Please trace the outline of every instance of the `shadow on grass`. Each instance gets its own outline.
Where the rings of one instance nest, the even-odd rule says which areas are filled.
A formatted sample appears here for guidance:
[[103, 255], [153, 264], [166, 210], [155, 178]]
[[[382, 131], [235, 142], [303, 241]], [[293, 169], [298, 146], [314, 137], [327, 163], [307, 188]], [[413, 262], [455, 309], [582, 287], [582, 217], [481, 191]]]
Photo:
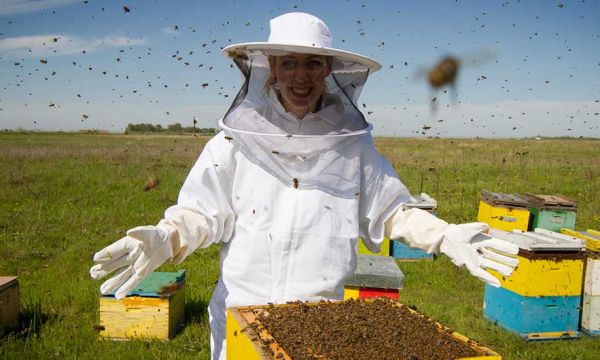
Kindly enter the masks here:
[[187, 326], [196, 323], [200, 323], [204, 321], [208, 318], [208, 313], [207, 311], [208, 303], [202, 300], [192, 300], [185, 303], [184, 311], [185, 315], [184, 326]]
[[17, 338], [21, 338], [23, 339], [38, 335], [43, 324], [57, 319], [58, 315], [56, 314], [44, 312], [42, 308], [41, 302], [33, 300], [24, 300], [21, 309], [19, 316], [19, 322], [17, 327], [12, 330], [11, 335]]

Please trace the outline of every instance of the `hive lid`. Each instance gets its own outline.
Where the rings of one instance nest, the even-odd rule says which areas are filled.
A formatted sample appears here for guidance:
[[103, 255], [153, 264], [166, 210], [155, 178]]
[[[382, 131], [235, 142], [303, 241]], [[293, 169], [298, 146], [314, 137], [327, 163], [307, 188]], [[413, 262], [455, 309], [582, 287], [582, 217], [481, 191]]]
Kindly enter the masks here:
[[357, 266], [355, 271], [351, 277], [347, 279], [345, 285], [361, 287], [387, 288], [390, 289], [402, 289], [404, 276], [397, 264], [391, 256], [385, 256], [369, 255], [359, 254], [357, 257]]
[[417, 208], [429, 210], [433, 210], [437, 208], [437, 201], [429, 196], [429, 195], [425, 193], [421, 193], [420, 195], [411, 195], [410, 201], [407, 203], [405, 205], [411, 208]]
[[481, 190], [481, 196], [484, 201], [492, 205], [503, 206], [517, 208], [528, 208], [528, 201], [519, 195], [517, 194], [508, 194], [504, 193], [490, 192], [486, 190]]
[[493, 237], [511, 242], [516, 245], [521, 249], [533, 252], [542, 251], [579, 252], [583, 247], [585, 243], [576, 237], [558, 233], [543, 229], [537, 228], [532, 232], [526, 232], [519, 230], [513, 230], [513, 232], [507, 232], [496, 229], [490, 229], [489, 235]]
[[528, 199], [530, 206], [535, 207], [542, 209], [563, 210], [569, 210], [576, 211], [577, 205], [576, 200], [567, 197], [562, 195], [543, 195], [526, 193], [524, 196], [527, 201]]
[[[169, 297], [179, 290], [182, 286], [186, 276], [185, 270], [180, 270], [176, 272], [151, 272], [138, 286], [127, 293], [127, 296], [156, 297], [163, 297], [161, 298]], [[116, 289], [110, 293], [103, 296], [114, 297]]]
[[4, 289], [9, 287], [16, 283], [17, 283], [17, 278], [19, 277], [13, 276], [0, 276], [0, 291], [4, 290]]

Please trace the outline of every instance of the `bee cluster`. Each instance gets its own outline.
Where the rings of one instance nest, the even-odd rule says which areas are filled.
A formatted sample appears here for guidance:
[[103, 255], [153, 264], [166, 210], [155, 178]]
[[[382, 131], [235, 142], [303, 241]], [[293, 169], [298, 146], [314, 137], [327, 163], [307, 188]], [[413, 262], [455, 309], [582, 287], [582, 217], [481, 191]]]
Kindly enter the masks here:
[[[290, 303], [284, 306], [275, 306], [271, 305], [264, 310], [255, 311], [257, 321], [250, 323], [256, 333], [269, 333], [273, 339], [262, 340], [263, 350], [267, 351], [274, 348], [269, 345], [275, 341], [293, 360], [322, 358], [331, 359], [440, 359], [461, 358], [479, 354], [466, 344], [459, 341], [446, 332], [434, 321], [411, 310], [407, 307], [389, 299], [380, 298], [372, 301], [358, 300], [348, 300], [341, 302], [321, 302], [311, 305], [301, 302]], [[275, 359], [282, 358], [281, 353], [272, 353]]]

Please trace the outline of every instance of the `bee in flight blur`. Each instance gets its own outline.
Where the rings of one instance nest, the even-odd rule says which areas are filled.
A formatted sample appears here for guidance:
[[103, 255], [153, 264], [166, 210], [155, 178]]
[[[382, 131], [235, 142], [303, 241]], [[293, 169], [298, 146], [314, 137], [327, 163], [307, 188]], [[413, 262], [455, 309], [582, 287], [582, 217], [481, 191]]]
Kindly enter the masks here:
[[[481, 64], [497, 57], [496, 50], [478, 50], [462, 56], [447, 55], [442, 57], [432, 66], [425, 70], [420, 71], [417, 75], [421, 78], [425, 76], [431, 89], [432, 94], [430, 99], [432, 112], [437, 112], [438, 100], [436, 94], [443, 88], [449, 88], [451, 97], [453, 103], [458, 103], [457, 86], [458, 76], [463, 67]], [[444, 93], [448, 92], [444, 89]]]

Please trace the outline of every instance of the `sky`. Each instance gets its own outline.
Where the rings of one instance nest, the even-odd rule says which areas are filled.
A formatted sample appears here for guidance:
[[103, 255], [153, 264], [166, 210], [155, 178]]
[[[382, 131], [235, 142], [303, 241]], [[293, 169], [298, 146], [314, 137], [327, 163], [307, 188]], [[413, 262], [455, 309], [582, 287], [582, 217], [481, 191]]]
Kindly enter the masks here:
[[[225, 46], [243, 42], [266, 41], [269, 33], [269, 20], [286, 12], [297, 11], [308, 12], [324, 20], [333, 34], [333, 47], [372, 57], [384, 65], [381, 70], [371, 75], [357, 104], [374, 127], [374, 135], [408, 137], [524, 137], [545, 136], [600, 137], [600, 1], [539, 0], [507, 1], [459, 0], [350, 1], [346, 0], [262, 1], [227, 0], [201, 1], [0, 0], [0, 130], [72, 131], [96, 129], [122, 133], [128, 123], [175, 124], [192, 127], [193, 118], [197, 116], [199, 127], [216, 127], [240, 88], [242, 79], [238, 69], [220, 51]], [[449, 86], [433, 89], [427, 81], [427, 72], [446, 56], [458, 59], [460, 66], [454, 88]]]

